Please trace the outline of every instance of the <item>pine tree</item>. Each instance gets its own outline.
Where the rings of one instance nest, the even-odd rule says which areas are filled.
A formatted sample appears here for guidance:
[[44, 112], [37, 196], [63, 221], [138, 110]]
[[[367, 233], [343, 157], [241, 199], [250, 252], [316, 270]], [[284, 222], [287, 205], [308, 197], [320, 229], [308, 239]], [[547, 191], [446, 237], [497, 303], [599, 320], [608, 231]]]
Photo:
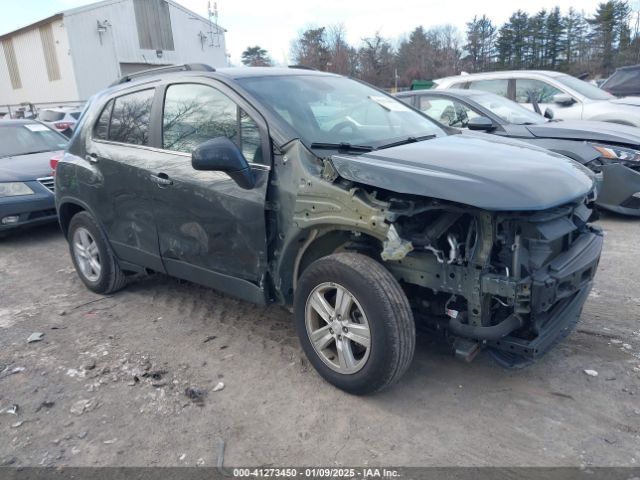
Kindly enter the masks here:
[[545, 59], [544, 66], [555, 70], [558, 64], [561, 47], [565, 33], [565, 28], [563, 24], [559, 7], [554, 7], [547, 16], [546, 25], [546, 40]]

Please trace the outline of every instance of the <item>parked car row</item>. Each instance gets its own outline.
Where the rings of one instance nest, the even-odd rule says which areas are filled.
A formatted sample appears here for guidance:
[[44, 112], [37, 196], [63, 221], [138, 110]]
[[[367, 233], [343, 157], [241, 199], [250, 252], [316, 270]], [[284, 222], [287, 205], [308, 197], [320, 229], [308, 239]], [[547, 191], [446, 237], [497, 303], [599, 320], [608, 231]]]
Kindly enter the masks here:
[[543, 112], [548, 107], [555, 107], [554, 114], [556, 119], [569, 120], [590, 120], [612, 122], [631, 126], [640, 127], [640, 97], [628, 97], [618, 98], [604, 90], [569, 75], [557, 72], [543, 71], [501, 71], [448, 77], [436, 80], [436, 89], [455, 88], [481, 90], [497, 94], [533, 109], [535, 102]]
[[0, 116], [0, 119], [10, 119], [37, 120], [45, 124], [66, 136], [70, 137], [83, 110], [76, 106], [43, 108], [38, 111], [33, 104], [27, 103], [26, 106], [22, 107], [14, 112], [12, 117], [8, 117], [8, 111], [4, 116]]
[[[632, 213], [639, 207], [615, 196], [608, 188], [626, 196], [636, 185], [639, 136], [635, 127], [605, 129], [598, 123], [553, 122], [504, 98], [517, 87], [517, 79], [508, 78], [503, 97], [466, 89], [411, 92], [397, 98], [365, 84], [333, 74], [296, 68], [249, 68], [216, 70], [204, 65], [184, 65], [128, 75], [91, 99], [63, 155], [53, 160], [56, 209], [78, 275], [89, 290], [106, 295], [125, 287], [129, 275], [153, 271], [192, 281], [259, 304], [277, 303], [292, 309], [298, 338], [312, 366], [330, 383], [349, 392], [364, 395], [398, 382], [412, 361], [417, 323], [447, 343], [455, 355], [469, 361], [483, 350], [505, 367], [521, 367], [538, 359], [573, 330], [590, 291], [603, 246], [601, 229], [589, 223], [596, 200], [605, 208]], [[54, 135], [45, 157], [65, 146], [60, 135], [39, 122], [11, 124], [32, 133]], [[35, 172], [0, 188], [25, 195], [44, 179]], [[15, 149], [7, 156], [14, 166], [29, 152]]]
[[520, 140], [566, 156], [583, 164], [599, 175], [601, 183], [596, 204], [601, 208], [627, 215], [640, 216], [640, 128], [604, 122], [573, 120], [559, 121], [546, 118], [521, 106], [517, 103], [495, 94], [477, 90], [449, 89], [406, 92], [397, 95], [403, 100], [439, 122], [451, 127], [479, 131]]

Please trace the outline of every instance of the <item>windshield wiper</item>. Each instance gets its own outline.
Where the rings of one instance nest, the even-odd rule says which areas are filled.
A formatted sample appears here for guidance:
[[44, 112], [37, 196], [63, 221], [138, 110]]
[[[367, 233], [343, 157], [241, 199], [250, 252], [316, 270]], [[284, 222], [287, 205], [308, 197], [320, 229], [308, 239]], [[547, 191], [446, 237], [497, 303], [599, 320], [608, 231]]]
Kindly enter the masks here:
[[431, 135], [419, 136], [415, 137], [411, 136], [404, 139], [393, 142], [376, 147], [376, 150], [379, 150], [407, 144], [412, 143], [428, 140], [438, 137], [434, 134], [429, 134]]
[[374, 148], [370, 146], [362, 145], [353, 145], [349, 143], [313, 143], [309, 146], [313, 149], [332, 150], [337, 150], [340, 152], [370, 152], [374, 150]]

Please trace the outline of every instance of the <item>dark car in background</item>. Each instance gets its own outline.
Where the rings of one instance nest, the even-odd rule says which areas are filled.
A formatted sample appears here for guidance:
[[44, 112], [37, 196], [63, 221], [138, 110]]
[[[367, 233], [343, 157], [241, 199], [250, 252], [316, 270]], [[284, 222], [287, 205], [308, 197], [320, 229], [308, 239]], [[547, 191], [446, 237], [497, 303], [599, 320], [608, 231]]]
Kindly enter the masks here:
[[61, 153], [69, 139], [39, 122], [31, 120], [0, 120], [0, 234], [18, 228], [57, 220], [54, 197], [54, 181], [50, 164], [52, 157]]
[[[640, 128], [603, 122], [575, 120], [554, 121], [535, 113], [504, 97], [484, 91], [456, 89], [401, 92], [398, 97], [446, 126], [481, 131], [499, 136], [521, 140], [571, 158], [586, 166], [599, 176], [601, 186], [596, 203], [599, 207], [622, 214], [640, 216]], [[549, 110], [547, 116], [554, 116]]]
[[602, 84], [600, 88], [618, 97], [631, 96], [640, 96], [640, 64], [637, 65], [629, 66], [619, 68], [607, 79]]

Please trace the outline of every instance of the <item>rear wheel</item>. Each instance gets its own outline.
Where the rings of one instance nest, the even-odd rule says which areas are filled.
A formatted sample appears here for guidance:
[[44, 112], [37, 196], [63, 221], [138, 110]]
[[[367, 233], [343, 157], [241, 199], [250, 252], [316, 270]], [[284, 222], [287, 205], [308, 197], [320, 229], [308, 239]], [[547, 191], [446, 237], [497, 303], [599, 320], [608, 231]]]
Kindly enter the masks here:
[[71, 256], [76, 270], [80, 278], [89, 289], [97, 293], [106, 294], [112, 293], [122, 288], [126, 283], [126, 276], [121, 270], [104, 234], [98, 224], [88, 212], [79, 212], [70, 221], [68, 232], [68, 239]]
[[415, 327], [412, 313], [406, 296], [395, 278], [379, 263], [363, 255], [351, 253], [339, 253], [317, 260], [304, 271], [297, 289], [294, 304], [294, 313], [297, 332], [304, 350], [314, 368], [328, 381], [339, 388], [353, 394], [365, 394], [375, 392], [393, 384], [403, 375], [412, 360], [415, 347]]

